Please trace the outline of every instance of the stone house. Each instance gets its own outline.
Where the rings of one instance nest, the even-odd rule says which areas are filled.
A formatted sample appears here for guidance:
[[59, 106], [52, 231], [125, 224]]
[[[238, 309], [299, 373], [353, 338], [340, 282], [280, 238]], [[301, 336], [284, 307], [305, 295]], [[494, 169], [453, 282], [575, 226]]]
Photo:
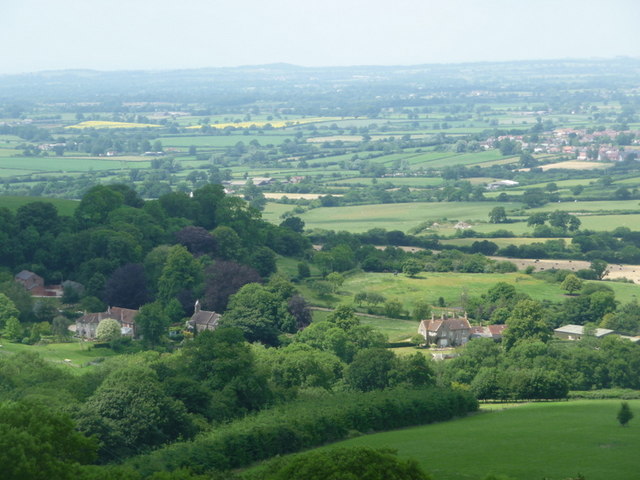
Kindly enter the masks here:
[[76, 320], [75, 328], [76, 336], [88, 339], [95, 339], [97, 327], [101, 320], [108, 319], [114, 319], [121, 325], [121, 335], [126, 336], [135, 337], [136, 333], [135, 324], [135, 317], [138, 313], [138, 310], [129, 309], [120, 307], [108, 307], [107, 312], [90, 313], [86, 313], [81, 317]]
[[215, 312], [202, 310], [199, 300], [197, 300], [194, 307], [194, 313], [191, 318], [187, 321], [185, 326], [187, 330], [194, 331], [197, 333], [207, 330], [213, 331], [217, 328], [221, 315]]
[[471, 327], [468, 321], [466, 312], [463, 317], [456, 316], [449, 318], [445, 318], [444, 313], [439, 320], [432, 315], [431, 320], [422, 320], [419, 326], [418, 333], [424, 337], [427, 344], [440, 347], [457, 346], [466, 344], [470, 337]]

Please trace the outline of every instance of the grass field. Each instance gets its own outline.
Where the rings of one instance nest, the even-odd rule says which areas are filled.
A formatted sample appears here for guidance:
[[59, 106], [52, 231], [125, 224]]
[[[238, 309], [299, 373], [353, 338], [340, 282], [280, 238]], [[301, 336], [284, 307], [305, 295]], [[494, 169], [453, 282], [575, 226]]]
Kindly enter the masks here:
[[106, 348], [96, 349], [91, 342], [82, 342], [75, 341], [68, 343], [59, 343], [44, 345], [28, 345], [6, 342], [2, 342], [2, 347], [0, 347], [0, 355], [4, 355], [25, 352], [36, 353], [46, 360], [56, 363], [68, 366], [75, 370], [89, 367], [88, 363], [98, 361], [105, 357], [117, 355], [113, 350]]
[[[490, 210], [499, 205], [504, 206], [507, 211], [521, 207], [520, 203], [472, 202], [453, 202], [423, 203], [378, 204], [373, 205], [317, 208], [299, 215], [305, 221], [307, 229], [318, 228], [340, 231], [344, 230], [352, 232], [363, 232], [373, 228], [384, 228], [388, 230], [396, 230], [407, 231], [425, 221], [434, 221], [446, 218], [453, 220], [476, 220], [487, 221]], [[491, 224], [492, 230], [500, 229], [508, 226], [499, 226]]]
[[[426, 471], [432, 473], [435, 480], [479, 480], [488, 474], [506, 475], [517, 480], [539, 480], [545, 478], [557, 480], [576, 476], [579, 472], [588, 480], [630, 480], [638, 477], [636, 453], [640, 448], [640, 422], [632, 420], [629, 427], [622, 429], [615, 418], [621, 402], [612, 400], [528, 404], [442, 423], [365, 436], [338, 443], [331, 446], [362, 446], [397, 449], [399, 456], [416, 459]], [[640, 410], [640, 400], [629, 401], [632, 410]]]
[[[362, 291], [379, 293], [388, 299], [397, 299], [410, 311], [417, 300], [423, 300], [435, 305], [439, 297], [443, 297], [447, 305], [460, 306], [462, 293], [468, 296], [478, 296], [485, 293], [496, 283], [505, 282], [514, 286], [517, 291], [527, 294], [537, 300], [548, 300], [554, 302], [563, 302], [567, 297], [564, 291], [560, 289], [559, 284], [550, 283], [534, 277], [520, 273], [498, 274], [477, 274], [446, 272], [422, 272], [418, 277], [412, 278], [391, 273], [367, 273], [348, 275], [338, 294], [326, 299], [318, 298], [314, 291], [300, 286], [301, 293], [314, 305], [330, 306], [340, 303], [352, 303], [354, 294]], [[614, 290], [617, 300], [623, 303], [627, 303], [640, 296], [640, 287], [634, 284], [617, 282], [597, 282], [609, 286]]]
[[4, 207], [14, 211], [18, 209], [19, 207], [28, 203], [40, 201], [52, 203], [57, 208], [59, 216], [60, 215], [72, 216], [79, 202], [72, 200], [38, 197], [20, 196], [0, 196], [0, 207]]

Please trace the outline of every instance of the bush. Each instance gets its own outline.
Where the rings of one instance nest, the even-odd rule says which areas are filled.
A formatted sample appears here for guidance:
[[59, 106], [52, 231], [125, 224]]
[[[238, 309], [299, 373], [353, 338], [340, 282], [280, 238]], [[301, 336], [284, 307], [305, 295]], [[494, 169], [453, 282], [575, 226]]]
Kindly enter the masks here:
[[180, 442], [146, 455], [132, 459], [132, 465], [144, 475], [157, 471], [166, 471], [189, 467], [196, 473], [237, 468], [278, 455], [295, 452], [347, 438], [355, 432], [381, 431], [447, 420], [478, 410], [477, 400], [468, 392], [434, 388], [422, 389], [396, 389], [364, 393], [343, 393], [316, 398], [313, 402], [301, 400], [258, 413], [219, 428], [190, 442]]

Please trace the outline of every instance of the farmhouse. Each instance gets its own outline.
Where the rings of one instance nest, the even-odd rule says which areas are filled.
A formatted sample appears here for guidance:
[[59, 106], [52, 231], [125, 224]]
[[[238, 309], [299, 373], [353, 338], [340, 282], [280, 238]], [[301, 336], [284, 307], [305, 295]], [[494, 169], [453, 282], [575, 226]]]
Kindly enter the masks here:
[[456, 315], [451, 318], [445, 318], [443, 313], [440, 319], [436, 320], [432, 314], [431, 320], [422, 320], [419, 326], [418, 333], [424, 337], [427, 344], [432, 344], [441, 347], [463, 345], [469, 341], [471, 329], [466, 313], [463, 318]]
[[15, 281], [21, 284], [29, 291], [33, 290], [35, 288], [40, 287], [44, 287], [44, 279], [38, 275], [33, 272], [27, 270], [23, 270], [14, 276]]
[[597, 328], [590, 332], [585, 333], [585, 329], [584, 326], [570, 324], [554, 329], [554, 335], [558, 338], [568, 340], [579, 340], [586, 335], [590, 335], [599, 338], [616, 333], [613, 330], [601, 328]]
[[61, 297], [63, 294], [63, 290], [61, 285], [45, 285], [43, 278], [33, 272], [27, 270], [23, 270], [15, 275], [14, 280], [25, 288], [32, 297]]
[[194, 331], [197, 333], [207, 330], [213, 331], [217, 328], [221, 316], [217, 312], [201, 310], [201, 306], [198, 299], [195, 304], [194, 313], [190, 319], [186, 323], [187, 330]]
[[75, 327], [76, 335], [83, 338], [92, 339], [96, 337], [96, 329], [101, 320], [108, 319], [114, 319], [121, 325], [121, 335], [126, 336], [135, 337], [135, 317], [138, 313], [138, 310], [116, 307], [108, 307], [107, 312], [90, 313], [86, 313], [81, 317], [77, 319]]

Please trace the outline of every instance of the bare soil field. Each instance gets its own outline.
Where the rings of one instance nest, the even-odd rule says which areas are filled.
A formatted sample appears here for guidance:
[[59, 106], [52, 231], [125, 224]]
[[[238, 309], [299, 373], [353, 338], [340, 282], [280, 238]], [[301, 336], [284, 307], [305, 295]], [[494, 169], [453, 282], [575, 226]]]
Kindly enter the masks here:
[[596, 169], [607, 168], [613, 165], [612, 163], [593, 162], [579, 161], [564, 161], [566, 162], [561, 162], [543, 165], [539, 166], [544, 171], [555, 169], [560, 169], [583, 170], [591, 170]]
[[[303, 193], [282, 193], [266, 192], [264, 194], [265, 198], [270, 199], [279, 199], [285, 196], [290, 199], [304, 199], [313, 200], [325, 195], [327, 194]], [[333, 197], [340, 197], [344, 195], [338, 194], [332, 194]]]
[[[492, 259], [501, 261], [506, 260], [515, 264], [520, 271], [529, 266], [533, 266], [535, 271], [541, 271], [553, 269], [561, 269], [575, 271], [589, 268], [591, 262], [576, 260], [531, 259], [518, 259], [514, 258], [491, 256]], [[614, 264], [609, 264], [608, 271], [604, 278], [610, 280], [620, 278], [625, 278], [632, 280], [636, 283], [640, 283], [640, 265]]]

